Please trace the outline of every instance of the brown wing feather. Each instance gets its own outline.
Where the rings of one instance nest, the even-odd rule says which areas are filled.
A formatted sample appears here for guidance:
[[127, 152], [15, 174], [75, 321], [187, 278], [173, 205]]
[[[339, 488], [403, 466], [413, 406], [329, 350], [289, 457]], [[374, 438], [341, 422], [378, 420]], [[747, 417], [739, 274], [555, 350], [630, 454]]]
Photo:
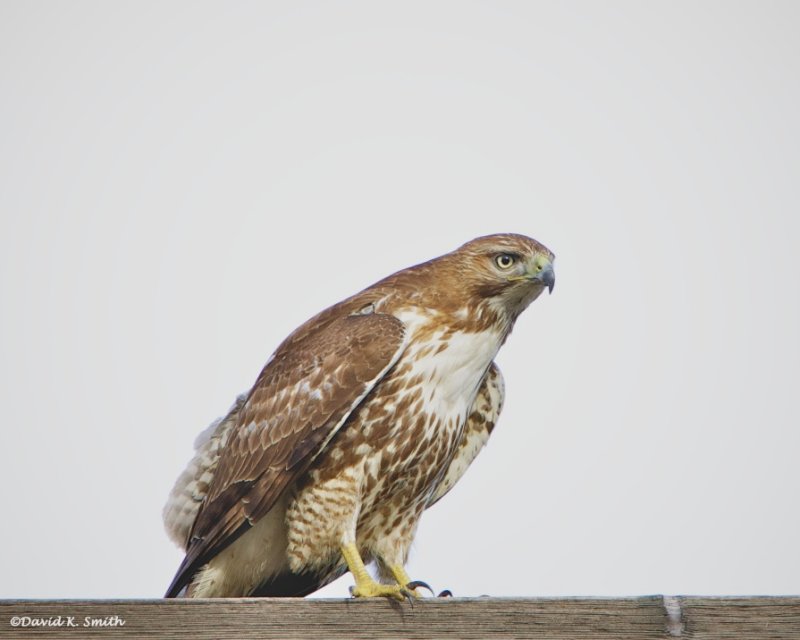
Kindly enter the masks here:
[[263, 369], [240, 412], [236, 426], [229, 436], [211, 485], [193, 527], [187, 553], [166, 596], [175, 596], [191, 579], [196, 570], [230, 544], [270, 510], [280, 496], [311, 463], [359, 403], [399, 358], [405, 343], [405, 331], [402, 323], [391, 315], [369, 313], [345, 316], [319, 326], [301, 338], [285, 342]]

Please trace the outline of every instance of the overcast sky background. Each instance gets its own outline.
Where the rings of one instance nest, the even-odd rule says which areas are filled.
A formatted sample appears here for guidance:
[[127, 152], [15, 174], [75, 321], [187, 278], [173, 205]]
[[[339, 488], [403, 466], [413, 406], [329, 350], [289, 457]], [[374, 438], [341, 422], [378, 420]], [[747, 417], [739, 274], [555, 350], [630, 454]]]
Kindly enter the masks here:
[[[2, 0], [0, 10], [0, 403], [4, 420], [0, 450], [0, 597], [161, 597], [182, 557], [163, 532], [161, 510], [172, 484], [192, 454], [193, 438], [251, 384], [277, 343], [310, 315], [392, 272], [443, 253], [480, 234], [509, 231], [531, 235], [556, 252], [557, 287], [524, 313], [498, 359], [507, 381], [507, 405], [490, 444], [454, 491], [424, 517], [412, 553], [409, 575], [461, 595], [800, 594], [799, 236], [800, 224], [800, 4], [793, 2], [54, 2]], [[320, 594], [347, 595], [349, 574]]]

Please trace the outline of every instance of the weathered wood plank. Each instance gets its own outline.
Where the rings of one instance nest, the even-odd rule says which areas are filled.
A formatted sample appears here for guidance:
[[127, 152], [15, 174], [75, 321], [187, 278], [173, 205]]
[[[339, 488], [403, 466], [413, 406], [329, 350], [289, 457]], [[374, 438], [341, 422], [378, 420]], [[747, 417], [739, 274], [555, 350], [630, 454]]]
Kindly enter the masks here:
[[[596, 599], [590, 598], [545, 599], [528, 598], [426, 599], [410, 605], [378, 600], [227, 599], [207, 600], [180, 600], [0, 601], [0, 638], [118, 638], [234, 639], [239, 640], [294, 639], [475, 638], [627, 639], [672, 638], [800, 638], [800, 598], [704, 598], [651, 596], [635, 598]], [[111, 625], [103, 627], [86, 627], [94, 621]], [[57, 626], [33, 626], [33, 621], [50, 623]], [[12, 626], [12, 621], [29, 626]]]
[[680, 597], [681, 607], [688, 637], [699, 639], [754, 639], [763, 640], [793, 638], [800, 639], [800, 597], [761, 598]]

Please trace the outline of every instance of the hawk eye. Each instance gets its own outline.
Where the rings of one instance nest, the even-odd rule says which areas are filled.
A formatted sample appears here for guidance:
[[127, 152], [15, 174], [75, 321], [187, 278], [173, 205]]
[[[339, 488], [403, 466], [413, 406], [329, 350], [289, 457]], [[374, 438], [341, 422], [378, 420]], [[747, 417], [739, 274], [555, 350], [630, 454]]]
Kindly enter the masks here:
[[511, 268], [515, 263], [517, 259], [515, 255], [504, 253], [495, 256], [495, 262], [498, 267], [503, 270], [507, 270]]

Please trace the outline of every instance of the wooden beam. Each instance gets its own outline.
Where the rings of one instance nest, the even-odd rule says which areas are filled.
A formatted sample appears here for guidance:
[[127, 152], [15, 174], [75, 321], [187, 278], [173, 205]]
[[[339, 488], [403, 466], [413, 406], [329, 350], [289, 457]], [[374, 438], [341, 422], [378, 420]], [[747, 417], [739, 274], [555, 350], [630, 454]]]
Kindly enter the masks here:
[[241, 599], [181, 600], [0, 600], [0, 638], [45, 638], [49, 640], [88, 638], [168, 638], [200, 640], [339, 639], [518, 638], [580, 639], [584, 640], [672, 638], [789, 639], [800, 639], [800, 597], [686, 597], [651, 596], [631, 598], [431, 598], [412, 603], [397, 603], [384, 600]]

